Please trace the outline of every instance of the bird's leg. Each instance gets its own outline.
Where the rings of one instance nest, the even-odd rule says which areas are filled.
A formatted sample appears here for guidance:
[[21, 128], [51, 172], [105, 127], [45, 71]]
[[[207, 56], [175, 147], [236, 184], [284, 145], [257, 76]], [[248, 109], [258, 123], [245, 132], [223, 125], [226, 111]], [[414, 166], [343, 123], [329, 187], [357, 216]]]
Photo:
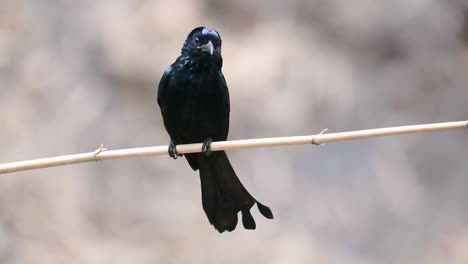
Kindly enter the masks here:
[[213, 140], [210, 136], [208, 139], [207, 137], [203, 143], [202, 148], [202, 153], [203, 153], [207, 156], [209, 156], [211, 153], [211, 144], [213, 141]]
[[177, 159], [179, 157], [184, 155], [178, 153], [176, 149], [176, 145], [174, 141], [172, 139], [169, 144], [168, 150], [169, 156], [173, 158], [173, 159]]

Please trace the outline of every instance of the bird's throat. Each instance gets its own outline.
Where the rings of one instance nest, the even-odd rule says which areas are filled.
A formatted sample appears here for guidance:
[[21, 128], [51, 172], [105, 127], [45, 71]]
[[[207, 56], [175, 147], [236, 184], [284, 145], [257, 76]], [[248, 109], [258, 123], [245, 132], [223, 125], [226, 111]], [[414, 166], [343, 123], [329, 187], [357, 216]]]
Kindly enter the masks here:
[[220, 57], [215, 55], [205, 54], [201, 54], [203, 55], [195, 56], [184, 56], [181, 58], [183, 62], [182, 65], [186, 71], [187, 70], [191, 72], [210, 72], [214, 70], [220, 70], [221, 68]]

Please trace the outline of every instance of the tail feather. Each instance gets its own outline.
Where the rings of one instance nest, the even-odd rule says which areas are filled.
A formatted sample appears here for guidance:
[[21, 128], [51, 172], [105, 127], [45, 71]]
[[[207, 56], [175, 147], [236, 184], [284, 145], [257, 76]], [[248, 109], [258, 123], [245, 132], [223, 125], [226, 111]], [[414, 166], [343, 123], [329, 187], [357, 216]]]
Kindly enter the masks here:
[[257, 206], [261, 214], [265, 217], [269, 219], [274, 219], [273, 214], [270, 208], [264, 205], [257, 201]]
[[200, 172], [201, 184], [202, 204], [208, 218], [209, 222], [214, 226], [216, 218], [216, 208], [218, 208], [219, 195], [220, 195], [217, 189], [215, 177], [210, 168], [209, 163], [201, 162], [199, 168]]
[[237, 225], [238, 219], [237, 212], [242, 211], [242, 220], [244, 228], [249, 229], [255, 229], [256, 225], [253, 217], [250, 212], [251, 207], [256, 203], [259, 210], [262, 215], [269, 219], [273, 219], [273, 214], [269, 208], [255, 200], [245, 188], [236, 175], [224, 150], [218, 152], [214, 152], [209, 156], [202, 154], [198, 154], [198, 168], [200, 172], [202, 195], [202, 202], [204, 210], [211, 224], [221, 233], [225, 231], [233, 231]]
[[256, 224], [253, 217], [250, 212], [249, 210], [243, 210], [242, 213], [242, 222], [245, 229], [253, 230], [256, 229]]

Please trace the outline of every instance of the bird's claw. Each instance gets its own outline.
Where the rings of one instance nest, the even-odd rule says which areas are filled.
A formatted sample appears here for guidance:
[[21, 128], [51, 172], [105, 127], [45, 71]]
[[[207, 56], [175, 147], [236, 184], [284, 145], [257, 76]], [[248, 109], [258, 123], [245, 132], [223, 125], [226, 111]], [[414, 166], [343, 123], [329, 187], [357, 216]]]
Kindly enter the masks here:
[[174, 159], [176, 159], [181, 156], [183, 155], [181, 154], [179, 154], [176, 149], [176, 143], [175, 145], [173, 141], [170, 141], [170, 143], [168, 149], [169, 156]]
[[206, 156], [210, 156], [211, 152], [211, 144], [213, 141], [213, 139], [212, 138], [208, 138], [203, 142], [202, 149], [202, 154], [203, 152]]

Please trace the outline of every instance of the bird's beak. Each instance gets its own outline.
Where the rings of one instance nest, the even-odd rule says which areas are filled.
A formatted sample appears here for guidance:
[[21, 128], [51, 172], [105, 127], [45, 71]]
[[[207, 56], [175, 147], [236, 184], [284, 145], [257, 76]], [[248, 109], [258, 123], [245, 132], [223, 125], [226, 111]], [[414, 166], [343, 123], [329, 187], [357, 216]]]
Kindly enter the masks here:
[[202, 52], [207, 52], [211, 54], [209, 55], [212, 55], [214, 50], [214, 47], [211, 41], [207, 42], [209, 43], [200, 46], [197, 48], [201, 49]]

